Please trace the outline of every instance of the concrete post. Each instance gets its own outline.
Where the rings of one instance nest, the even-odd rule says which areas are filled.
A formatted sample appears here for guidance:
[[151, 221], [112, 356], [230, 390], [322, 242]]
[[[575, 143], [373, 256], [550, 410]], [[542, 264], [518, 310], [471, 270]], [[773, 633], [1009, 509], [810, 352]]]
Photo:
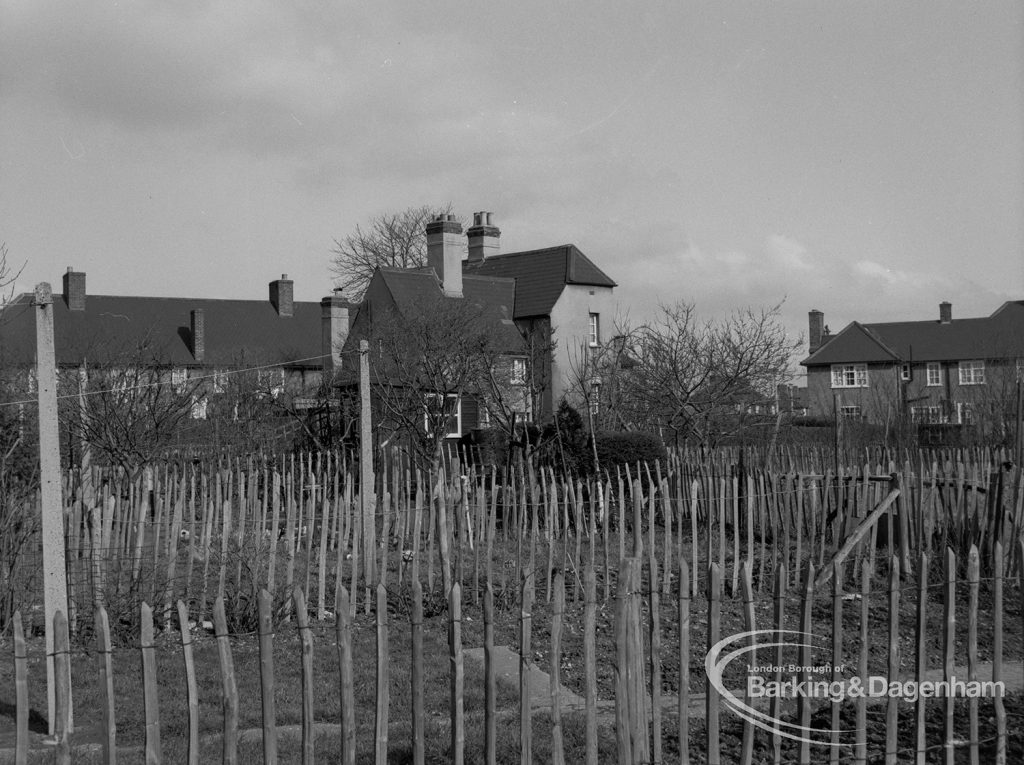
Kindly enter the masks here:
[[[39, 412], [40, 488], [42, 523], [42, 546], [44, 573], [45, 642], [47, 655], [47, 678], [49, 733], [55, 733], [55, 707], [54, 616], [58, 610], [68, 615], [62, 487], [60, 457], [53, 322], [53, 300], [50, 283], [42, 282], [35, 287], [37, 358], [36, 374]], [[63, 644], [68, 645], [65, 634]], [[70, 689], [70, 676], [67, 680]]]

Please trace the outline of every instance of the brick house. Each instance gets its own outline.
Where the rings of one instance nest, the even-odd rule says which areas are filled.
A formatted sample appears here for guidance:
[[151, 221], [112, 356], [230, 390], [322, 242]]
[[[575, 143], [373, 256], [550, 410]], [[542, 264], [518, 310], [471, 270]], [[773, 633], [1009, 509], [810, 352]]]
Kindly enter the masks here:
[[[472, 226], [463, 234], [462, 225], [451, 216], [440, 216], [426, 226], [428, 263], [424, 269], [377, 269], [355, 314], [343, 355], [354, 360], [359, 341], [368, 337], [371, 318], [395, 309], [400, 313], [418, 310], [418, 302], [428, 297], [472, 303], [484, 308], [479, 320], [492, 323], [494, 332], [502, 335], [509, 383], [525, 388], [516, 409], [527, 420], [547, 418], [570, 387], [575, 360], [605, 344], [602, 322], [610, 320], [615, 283], [572, 244], [521, 252], [500, 254], [500, 232], [487, 212], [477, 212]], [[456, 437], [490, 424], [486, 403], [466, 395], [456, 405], [449, 436]], [[537, 395], [527, 395], [524, 374], [530, 374]], [[346, 361], [348, 387], [352, 386], [350, 362]]]
[[824, 324], [824, 314], [816, 309], [809, 312], [809, 355], [800, 363], [807, 369], [807, 400], [811, 415], [831, 417], [837, 409], [841, 416], [877, 423], [893, 423], [900, 418], [921, 424], [972, 426], [995, 432], [1004, 426], [1015, 405], [1016, 385], [1024, 369], [1024, 301], [1009, 301], [987, 317], [954, 319], [950, 302], [940, 303], [938, 320], [864, 324], [855, 320], [833, 336]]
[[[343, 342], [349, 327], [349, 304], [332, 294], [319, 302], [294, 301], [294, 283], [285, 275], [270, 282], [266, 300], [238, 300], [97, 295], [86, 293], [86, 274], [69, 268], [63, 277], [63, 290], [53, 297], [55, 355], [59, 373], [85, 369], [87, 377], [97, 368], [107, 369], [128, 363], [144, 348], [145, 359], [178, 385], [203, 380], [192, 416], [203, 420], [224, 386], [240, 371], [253, 372], [267, 391], [300, 397], [316, 390], [325, 374], [333, 374], [339, 365], [338, 344]], [[8, 374], [8, 385], [23, 392], [34, 392], [35, 334], [34, 295], [25, 292], [4, 307], [0, 323], [0, 362]]]

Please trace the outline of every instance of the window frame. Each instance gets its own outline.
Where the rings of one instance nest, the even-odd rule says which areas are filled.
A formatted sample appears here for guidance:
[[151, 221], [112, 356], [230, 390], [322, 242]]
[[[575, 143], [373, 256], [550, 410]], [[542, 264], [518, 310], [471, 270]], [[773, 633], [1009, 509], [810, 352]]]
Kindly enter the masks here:
[[926, 365], [926, 387], [942, 387], [942, 366], [941, 362], [928, 362]]
[[431, 429], [431, 417], [429, 407], [426, 402], [431, 399], [439, 398], [442, 396], [446, 399], [454, 399], [456, 403], [454, 412], [448, 416], [454, 418], [455, 431], [447, 431], [444, 435], [444, 439], [453, 438], [459, 438], [462, 434], [462, 397], [454, 393], [443, 394], [435, 393], [426, 393], [424, 396], [424, 430], [427, 435], [432, 437], [433, 433]]
[[945, 420], [942, 406], [938, 405], [917, 405], [911, 407], [911, 421], [917, 424], [943, 424]]
[[972, 359], [958, 362], [958, 385], [965, 386], [983, 385], [986, 383], [985, 374], [985, 360]]
[[841, 405], [839, 412], [839, 416], [844, 419], [858, 420], [863, 418], [863, 408], [859, 405]]
[[589, 312], [588, 321], [588, 347], [595, 348], [600, 346], [600, 313], [596, 312]]
[[[831, 388], [864, 388], [869, 387], [868, 366], [866, 363], [856, 364], [832, 364], [830, 368]], [[847, 375], [852, 375], [853, 382], [847, 382]]]
[[525, 386], [527, 383], [527, 368], [526, 359], [522, 357], [515, 357], [511, 359], [510, 370], [510, 384], [514, 386]]

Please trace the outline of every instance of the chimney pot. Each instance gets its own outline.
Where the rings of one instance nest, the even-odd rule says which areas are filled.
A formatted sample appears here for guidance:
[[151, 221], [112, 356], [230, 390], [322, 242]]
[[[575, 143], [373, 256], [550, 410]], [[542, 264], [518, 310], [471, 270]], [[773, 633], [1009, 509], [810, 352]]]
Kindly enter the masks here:
[[286, 274], [282, 274], [282, 278], [269, 283], [269, 299], [280, 317], [292, 317], [294, 308], [294, 282], [288, 279]]
[[940, 323], [945, 324], [951, 323], [952, 319], [952, 304], [947, 301], [940, 302]]
[[482, 261], [489, 257], [499, 254], [500, 250], [500, 230], [491, 224], [491, 212], [480, 211], [474, 214], [474, 225], [467, 230], [468, 246], [468, 258], [470, 262], [475, 263]]
[[74, 311], [84, 311], [86, 299], [86, 274], [83, 272], [75, 272], [72, 267], [68, 267], [67, 271], [63, 276], [63, 297], [69, 310]]

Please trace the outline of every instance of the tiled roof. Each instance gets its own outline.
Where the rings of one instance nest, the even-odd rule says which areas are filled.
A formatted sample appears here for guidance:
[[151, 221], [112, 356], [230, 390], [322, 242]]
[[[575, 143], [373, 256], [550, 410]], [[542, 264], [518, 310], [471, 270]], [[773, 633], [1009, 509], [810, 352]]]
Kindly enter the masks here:
[[463, 262], [464, 273], [511, 278], [516, 279], [514, 318], [548, 315], [567, 284], [615, 287], [616, 283], [602, 271], [574, 245], [567, 244], [548, 248], [493, 256], [477, 263]]
[[[516, 284], [514, 280], [492, 276], [482, 276], [466, 274], [463, 278], [463, 298], [446, 298], [450, 300], [464, 300], [479, 306], [484, 310], [483, 317], [494, 324], [500, 334], [505, 349], [511, 353], [523, 351], [523, 339], [513, 321], [512, 308], [516, 293]], [[437, 296], [441, 289], [440, 283], [432, 269], [407, 270], [394, 268], [381, 268], [380, 273], [392, 296], [399, 311], [403, 312], [421, 310], [423, 296]]]
[[1004, 304], [989, 317], [956, 319], [944, 324], [939, 321], [896, 322], [865, 324], [853, 322], [836, 335], [824, 346], [800, 363], [806, 366], [840, 363], [887, 361], [925, 362], [991, 358], [1011, 358], [1024, 357], [1024, 301], [1012, 301]]
[[[321, 310], [318, 302], [294, 302], [292, 317], [280, 317], [269, 301], [87, 295], [84, 311], [70, 311], [58, 292], [53, 301], [55, 348], [58, 365], [75, 366], [84, 360], [102, 362], [145, 345], [148, 355], [164, 363], [177, 366], [196, 365], [191, 350], [190, 311], [201, 308], [204, 313], [205, 364], [229, 367], [241, 362], [274, 363], [303, 360], [294, 366], [321, 367]], [[34, 362], [36, 337], [33, 294], [22, 294], [7, 307], [0, 318], [0, 361], [22, 366]]]

